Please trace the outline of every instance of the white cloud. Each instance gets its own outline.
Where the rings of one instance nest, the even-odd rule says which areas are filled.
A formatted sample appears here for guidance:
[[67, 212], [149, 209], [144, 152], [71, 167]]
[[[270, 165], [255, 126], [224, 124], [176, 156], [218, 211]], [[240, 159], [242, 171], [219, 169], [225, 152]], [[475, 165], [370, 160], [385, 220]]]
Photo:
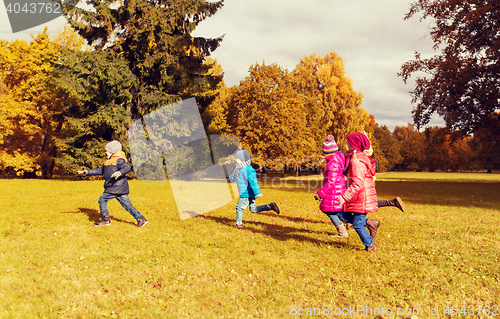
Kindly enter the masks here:
[[324, 1], [320, 0], [300, 1], [274, 0], [270, 1], [258, 0], [228, 0], [218, 13], [201, 24], [195, 34], [200, 36], [215, 37], [226, 34], [221, 46], [213, 54], [225, 71], [225, 79], [227, 86], [236, 85], [248, 75], [248, 69], [250, 65], [264, 61], [268, 64], [276, 63], [291, 70], [304, 57], [314, 53], [322, 56], [332, 51], [341, 56], [346, 65], [346, 71], [353, 81], [354, 90], [363, 92], [364, 98], [363, 107], [374, 116], [380, 125], [386, 125], [391, 129], [412, 122], [410, 96], [408, 92], [414, 89], [412, 85], [405, 85], [397, 75], [403, 62], [413, 59], [415, 50], [427, 55], [432, 54], [432, 43], [428, 35], [429, 29], [427, 22], [419, 22], [417, 17], [404, 22], [404, 16], [409, 8], [409, 3], [393, 0]]
[[[381, 125], [387, 125], [389, 129], [412, 122], [411, 115], [412, 108], [409, 91], [413, 90], [413, 84], [406, 85], [396, 75], [404, 62], [413, 59], [415, 50], [426, 56], [433, 54], [428, 22], [419, 22], [418, 17], [404, 22], [403, 18], [409, 8], [410, 2], [395, 0], [354, 0], [350, 1], [326, 0], [226, 0], [224, 6], [216, 14], [200, 24], [193, 35], [207, 37], [217, 37], [225, 35], [220, 47], [213, 54], [225, 72], [225, 81], [228, 86], [236, 85], [247, 76], [249, 67], [256, 63], [277, 64], [291, 71], [302, 57], [314, 54], [322, 56], [332, 51], [337, 53], [345, 61], [347, 75], [353, 80], [354, 89], [364, 94], [363, 106], [375, 119]], [[5, 40], [13, 40], [17, 38], [30, 40], [29, 33], [36, 34], [43, 31], [43, 25], [24, 32], [12, 34], [6, 13], [0, 9], [0, 33]], [[62, 17], [48, 23], [50, 32], [56, 32], [57, 28], [65, 23]]]

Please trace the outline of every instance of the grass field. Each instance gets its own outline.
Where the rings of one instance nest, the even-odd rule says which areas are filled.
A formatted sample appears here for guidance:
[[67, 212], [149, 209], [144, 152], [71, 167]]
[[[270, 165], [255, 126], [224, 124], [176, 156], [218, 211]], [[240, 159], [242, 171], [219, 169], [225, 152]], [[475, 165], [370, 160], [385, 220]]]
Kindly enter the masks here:
[[281, 216], [270, 212], [255, 214], [245, 211], [243, 229], [233, 229], [236, 200], [197, 217], [181, 220], [169, 184], [130, 180], [132, 202], [151, 223], [136, 229], [134, 219], [115, 201], [109, 203], [112, 220], [110, 227], [95, 227], [91, 224], [100, 219], [97, 200], [102, 192], [102, 181], [38, 180], [0, 180], [0, 200], [2, 204], [0, 234], [0, 318], [289, 318], [304, 317], [395, 318], [492, 318], [500, 316], [500, 222], [500, 174], [462, 173], [391, 173], [377, 175], [376, 187], [380, 200], [399, 196], [405, 200], [408, 212], [402, 213], [390, 206], [368, 216], [383, 221], [376, 238], [379, 251], [371, 254], [365, 252], [356, 232], [350, 230], [348, 240], [330, 237], [335, 231], [327, 217], [319, 211], [312, 193], [318, 186], [317, 179], [260, 180], [264, 197], [257, 200], [257, 205], [275, 201], [281, 208]]

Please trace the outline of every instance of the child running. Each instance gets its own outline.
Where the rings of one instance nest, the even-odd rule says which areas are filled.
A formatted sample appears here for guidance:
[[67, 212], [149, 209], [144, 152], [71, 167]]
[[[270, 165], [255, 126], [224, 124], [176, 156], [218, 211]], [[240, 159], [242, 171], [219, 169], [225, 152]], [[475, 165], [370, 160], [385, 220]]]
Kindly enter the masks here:
[[[373, 213], [378, 211], [377, 196], [373, 178], [376, 172], [376, 162], [363, 151], [370, 149], [370, 143], [367, 137], [362, 133], [352, 133], [347, 136], [345, 147], [347, 152], [346, 158], [347, 176], [347, 189], [338, 199], [339, 203], [344, 205], [344, 210], [339, 213], [339, 219], [347, 223], [351, 223], [358, 234], [367, 252], [377, 251], [377, 247], [373, 240], [381, 221], [371, 219], [367, 222], [366, 213]], [[370, 232], [369, 234], [365, 227], [366, 225]]]
[[[378, 200], [378, 208], [383, 207], [392, 206], [397, 208], [403, 212], [405, 212], [406, 208], [404, 203], [400, 197], [396, 197], [396, 198], [388, 200]], [[370, 142], [370, 147], [369, 149], [364, 151], [368, 156], [372, 157], [373, 153], [373, 148]], [[373, 179], [376, 180], [376, 178], [374, 175]], [[362, 133], [365, 135], [366, 137], [366, 133]], [[378, 169], [375, 170], [378, 171]]]
[[314, 198], [321, 201], [319, 209], [328, 216], [336, 228], [338, 233], [333, 237], [348, 237], [346, 229], [338, 217], [339, 212], [342, 210], [342, 205], [337, 201], [338, 197], [342, 195], [346, 189], [343, 171], [345, 163], [345, 158], [342, 152], [340, 152], [333, 136], [329, 134], [324, 142], [322, 147], [325, 160], [323, 186], [316, 193]]
[[256, 206], [255, 199], [263, 196], [260, 190], [255, 169], [251, 165], [251, 158], [249, 153], [247, 150], [241, 149], [234, 154], [237, 164], [237, 166], [233, 173], [227, 178], [231, 182], [237, 181], [238, 191], [240, 197], [236, 206], [236, 224], [234, 227], [239, 229], [243, 227], [243, 211], [248, 207], [251, 213], [256, 213], [273, 210], [278, 214], [281, 213], [276, 203], [272, 202], [266, 205]]
[[[392, 199], [386, 200], [378, 200], [377, 203], [378, 208], [392, 206], [398, 208], [400, 211], [405, 212], [406, 208], [405, 204], [400, 197], [397, 197]], [[370, 146], [368, 150], [367, 150], [362, 151], [364, 152], [370, 157], [372, 157], [373, 153], [373, 148], [370, 142]], [[353, 228], [352, 224], [348, 223], [346, 225], [346, 229], [348, 230]], [[371, 219], [367, 219], [367, 224], [369, 225], [373, 223], [374, 224]], [[375, 159], [376, 167], [376, 172], [378, 171], [377, 164], [376, 160]], [[347, 167], [345, 167], [344, 174], [348, 173], [346, 171]], [[373, 180], [375, 181], [377, 176], [373, 176]], [[368, 138], [365, 132], [363, 134]]]
[[105, 146], [105, 150], [107, 159], [102, 167], [88, 170], [78, 171], [78, 174], [95, 175], [103, 175], [105, 180], [104, 185], [104, 191], [98, 201], [102, 218], [101, 221], [94, 223], [95, 226], [107, 226], [111, 224], [107, 203], [109, 201], [116, 198], [123, 208], [129, 212], [137, 221], [137, 227], [141, 227], [149, 223], [146, 219], [132, 204], [129, 197], [129, 187], [127, 179], [125, 175], [131, 171], [131, 168], [127, 161], [125, 154], [122, 150], [122, 146], [120, 142], [116, 141], [112, 141]]

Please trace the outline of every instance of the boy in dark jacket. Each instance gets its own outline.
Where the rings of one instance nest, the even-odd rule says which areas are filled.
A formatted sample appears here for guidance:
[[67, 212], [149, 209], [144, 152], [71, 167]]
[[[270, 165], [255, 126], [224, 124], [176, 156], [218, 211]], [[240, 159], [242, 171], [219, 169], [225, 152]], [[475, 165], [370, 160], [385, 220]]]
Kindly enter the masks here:
[[120, 142], [116, 141], [112, 141], [105, 146], [105, 148], [107, 159], [102, 167], [88, 170], [78, 171], [79, 174], [94, 175], [103, 175], [105, 179], [104, 186], [104, 191], [98, 200], [102, 219], [102, 220], [93, 224], [96, 226], [105, 226], [110, 225], [110, 220], [107, 202], [115, 198], [137, 221], [137, 227], [141, 227], [147, 224], [148, 222], [145, 218], [132, 204], [129, 198], [129, 188], [127, 179], [125, 175], [131, 171], [131, 168], [127, 161], [125, 154], [122, 150], [122, 146]]

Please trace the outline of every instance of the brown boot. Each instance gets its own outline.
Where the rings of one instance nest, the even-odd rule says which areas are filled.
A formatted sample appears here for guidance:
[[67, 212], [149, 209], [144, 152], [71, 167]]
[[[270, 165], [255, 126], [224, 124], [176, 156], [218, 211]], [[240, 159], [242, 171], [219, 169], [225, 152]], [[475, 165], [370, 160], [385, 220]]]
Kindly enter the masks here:
[[279, 208], [275, 202], [271, 202], [269, 205], [271, 209], [271, 210], [275, 211], [279, 216], [280, 212]]
[[400, 199], [402, 198], [398, 197], [392, 200], [394, 204], [394, 206], [401, 210], [403, 212], [407, 211], [406, 210], [406, 208], [404, 202]]
[[366, 226], [367, 227], [371, 237], [374, 239], [381, 222], [377, 220], [373, 219], [367, 219]]
[[372, 245], [368, 247], [365, 248], [366, 251], [372, 253], [370, 252], [374, 252], [378, 250], [378, 249], [375, 243], [372, 243]]
[[110, 225], [111, 221], [110, 223], [110, 217], [102, 217], [101, 221], [94, 223], [95, 226], [106, 226]]
[[346, 223], [346, 230], [353, 229], [353, 225], [350, 223]]
[[348, 235], [347, 231], [343, 224], [341, 225], [336, 227], [338, 233], [334, 235], [330, 235], [333, 237], [337, 237], [346, 238], [348, 237]]

